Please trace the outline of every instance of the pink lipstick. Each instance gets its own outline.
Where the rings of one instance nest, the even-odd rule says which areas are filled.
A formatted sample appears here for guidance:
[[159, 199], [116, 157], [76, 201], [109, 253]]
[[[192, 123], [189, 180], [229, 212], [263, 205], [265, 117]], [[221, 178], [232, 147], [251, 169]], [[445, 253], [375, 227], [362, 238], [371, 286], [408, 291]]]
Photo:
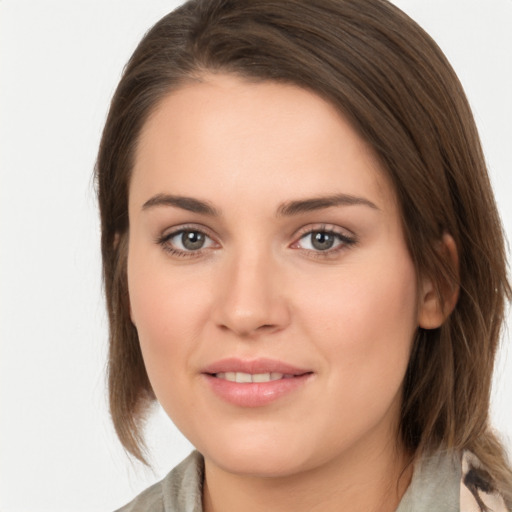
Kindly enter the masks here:
[[202, 372], [212, 391], [225, 401], [241, 407], [260, 407], [268, 404], [300, 388], [310, 379], [313, 374], [311, 370], [299, 368], [276, 360], [268, 359], [242, 360], [234, 358], [229, 358], [218, 361], [206, 367]]

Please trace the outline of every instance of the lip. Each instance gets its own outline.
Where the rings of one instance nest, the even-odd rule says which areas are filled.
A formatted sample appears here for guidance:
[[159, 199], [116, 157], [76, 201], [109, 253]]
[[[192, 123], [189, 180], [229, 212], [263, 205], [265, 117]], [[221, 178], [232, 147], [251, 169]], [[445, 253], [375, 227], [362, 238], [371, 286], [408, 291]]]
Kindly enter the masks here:
[[[262, 358], [251, 360], [244, 360], [233, 358], [219, 360], [204, 368], [201, 372], [209, 387], [217, 396], [233, 405], [241, 407], [262, 407], [292, 393], [299, 391], [313, 376], [312, 370], [297, 367], [277, 360]], [[214, 374], [226, 372], [240, 372], [253, 374], [264, 373], [281, 373], [287, 377], [267, 382], [247, 383], [239, 383], [217, 378]]]
[[236, 358], [227, 358], [215, 362], [203, 369], [201, 373], [213, 374], [225, 372], [241, 372], [254, 374], [259, 373], [269, 373], [273, 372], [296, 376], [311, 372], [311, 370], [297, 367], [281, 361], [267, 358], [261, 358], [249, 360], [244, 360]]

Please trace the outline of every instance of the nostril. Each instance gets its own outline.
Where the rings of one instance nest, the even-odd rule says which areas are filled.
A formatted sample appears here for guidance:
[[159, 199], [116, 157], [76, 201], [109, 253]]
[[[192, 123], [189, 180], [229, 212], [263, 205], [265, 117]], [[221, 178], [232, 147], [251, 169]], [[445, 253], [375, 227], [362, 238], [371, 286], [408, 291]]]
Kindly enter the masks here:
[[218, 326], [223, 332], [230, 331], [234, 332], [238, 336], [242, 338], [249, 338], [256, 337], [261, 334], [269, 334], [279, 329], [279, 326], [274, 324], [265, 324], [258, 326], [254, 327], [248, 326], [238, 326], [238, 328], [229, 325], [223, 324], [219, 324]]

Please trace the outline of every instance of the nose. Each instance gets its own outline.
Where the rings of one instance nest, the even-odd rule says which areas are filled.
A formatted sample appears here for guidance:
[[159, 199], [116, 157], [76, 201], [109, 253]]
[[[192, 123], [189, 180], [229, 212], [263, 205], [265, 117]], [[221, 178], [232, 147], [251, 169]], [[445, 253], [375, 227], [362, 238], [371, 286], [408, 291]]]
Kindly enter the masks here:
[[219, 277], [222, 281], [217, 291], [214, 318], [217, 326], [224, 330], [230, 331], [240, 337], [251, 338], [265, 333], [269, 334], [283, 329], [290, 323], [290, 308], [285, 294], [286, 290], [278, 266], [271, 255], [252, 253], [233, 257], [226, 265], [224, 270]]

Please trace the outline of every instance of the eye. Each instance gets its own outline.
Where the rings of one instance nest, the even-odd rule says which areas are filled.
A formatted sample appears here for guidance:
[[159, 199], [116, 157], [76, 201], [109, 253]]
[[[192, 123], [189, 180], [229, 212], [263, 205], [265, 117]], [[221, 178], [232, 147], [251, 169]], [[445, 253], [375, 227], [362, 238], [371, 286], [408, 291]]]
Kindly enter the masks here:
[[163, 236], [156, 241], [168, 252], [175, 255], [182, 256], [192, 255], [194, 253], [198, 253], [205, 249], [207, 249], [215, 246], [216, 244], [213, 239], [200, 230], [194, 229], [182, 229]]
[[302, 237], [300, 241], [303, 241], [304, 248], [317, 250], [320, 251], [325, 251], [331, 249], [336, 243], [340, 243], [339, 239], [335, 234], [322, 231], [314, 231]]
[[198, 231], [183, 231], [177, 234], [172, 237], [169, 241], [179, 249], [181, 250], [196, 251], [202, 249], [207, 241], [207, 237], [205, 234]]
[[356, 239], [330, 229], [317, 229], [315, 230], [311, 230], [302, 235], [300, 238], [292, 247], [309, 251], [313, 251], [319, 253], [333, 253], [340, 249], [356, 244]]

